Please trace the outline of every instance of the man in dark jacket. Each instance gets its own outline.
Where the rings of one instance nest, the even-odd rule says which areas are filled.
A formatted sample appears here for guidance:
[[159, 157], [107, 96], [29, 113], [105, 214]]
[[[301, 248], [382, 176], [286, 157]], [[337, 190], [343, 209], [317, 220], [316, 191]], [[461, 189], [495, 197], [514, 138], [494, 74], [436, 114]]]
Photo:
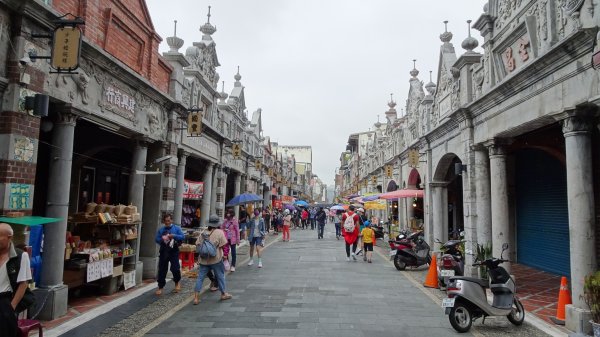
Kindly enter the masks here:
[[165, 214], [163, 217], [164, 226], [159, 229], [156, 234], [155, 242], [160, 245], [159, 253], [158, 274], [157, 276], [158, 288], [155, 295], [161, 295], [166, 282], [166, 276], [169, 264], [171, 265], [170, 269], [173, 275], [173, 280], [175, 284], [174, 292], [179, 292], [181, 289], [180, 282], [181, 276], [179, 260], [179, 247], [185, 238], [185, 236], [180, 227], [172, 223], [172, 218], [170, 214]]
[[326, 213], [323, 209], [323, 207], [320, 207], [318, 212], [316, 213], [315, 218], [317, 222], [318, 226], [318, 239], [323, 239], [324, 233], [324, 229], [327, 217]]

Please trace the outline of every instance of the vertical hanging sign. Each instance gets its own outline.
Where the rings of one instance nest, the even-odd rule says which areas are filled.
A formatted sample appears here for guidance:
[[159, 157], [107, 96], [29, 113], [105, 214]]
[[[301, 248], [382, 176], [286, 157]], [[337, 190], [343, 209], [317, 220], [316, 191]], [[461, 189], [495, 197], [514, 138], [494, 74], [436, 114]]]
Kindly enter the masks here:
[[82, 35], [80, 29], [75, 25], [73, 26], [59, 26], [54, 31], [52, 45], [51, 66], [58, 71], [65, 71], [70, 72], [78, 68], [79, 68], [79, 63]]

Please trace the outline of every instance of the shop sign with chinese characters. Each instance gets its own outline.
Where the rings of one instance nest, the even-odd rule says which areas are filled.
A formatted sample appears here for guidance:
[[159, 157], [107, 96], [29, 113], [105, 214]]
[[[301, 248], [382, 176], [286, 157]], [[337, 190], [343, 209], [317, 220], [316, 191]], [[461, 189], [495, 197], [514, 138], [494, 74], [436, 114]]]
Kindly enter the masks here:
[[518, 39], [513, 44], [509, 46], [503, 51], [502, 55], [502, 59], [504, 63], [507, 73], [511, 73], [517, 69], [520, 66], [529, 60], [531, 55], [530, 52], [530, 42], [529, 37], [526, 35]]
[[52, 68], [59, 70], [73, 71], [79, 67], [79, 63], [81, 44], [81, 32], [79, 28], [75, 26], [65, 26], [56, 28], [54, 32], [51, 59], [51, 64]]
[[112, 111], [116, 114], [122, 117], [131, 121], [135, 121], [135, 114], [136, 100], [132, 97], [123, 91], [113, 86], [107, 86], [104, 91], [104, 100], [107, 105], [108, 110]]

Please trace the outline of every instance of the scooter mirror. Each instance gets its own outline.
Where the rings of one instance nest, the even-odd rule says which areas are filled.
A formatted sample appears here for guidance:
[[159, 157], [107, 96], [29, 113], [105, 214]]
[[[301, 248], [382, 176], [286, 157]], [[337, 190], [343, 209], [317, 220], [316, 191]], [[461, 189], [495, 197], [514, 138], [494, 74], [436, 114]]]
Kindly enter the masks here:
[[508, 243], [504, 243], [502, 246], [502, 250], [504, 251], [508, 249]]

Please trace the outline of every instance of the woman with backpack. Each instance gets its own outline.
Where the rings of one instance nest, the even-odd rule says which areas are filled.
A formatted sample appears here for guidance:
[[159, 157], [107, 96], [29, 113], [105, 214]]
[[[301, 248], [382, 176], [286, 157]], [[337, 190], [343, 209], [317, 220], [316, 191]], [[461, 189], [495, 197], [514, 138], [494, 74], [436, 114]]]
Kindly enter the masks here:
[[210, 215], [208, 223], [208, 227], [198, 238], [196, 244], [197, 245], [199, 269], [198, 276], [194, 291], [194, 297], [193, 304], [196, 305], [200, 303], [200, 294], [203, 282], [209, 271], [213, 271], [217, 280], [218, 288], [221, 292], [221, 300], [227, 300], [233, 298], [230, 294], [226, 292], [225, 273], [225, 269], [223, 261], [223, 248], [228, 242], [223, 231], [219, 228], [220, 218], [216, 215]]
[[[358, 261], [355, 254], [357, 248], [359, 233], [359, 222], [358, 215], [353, 211], [355, 210], [354, 206], [350, 205], [348, 211], [342, 215], [342, 225], [343, 223], [342, 231], [345, 241], [347, 261], [350, 261], [350, 255], [354, 261]], [[350, 246], [352, 246], [352, 251], [350, 251]]]

